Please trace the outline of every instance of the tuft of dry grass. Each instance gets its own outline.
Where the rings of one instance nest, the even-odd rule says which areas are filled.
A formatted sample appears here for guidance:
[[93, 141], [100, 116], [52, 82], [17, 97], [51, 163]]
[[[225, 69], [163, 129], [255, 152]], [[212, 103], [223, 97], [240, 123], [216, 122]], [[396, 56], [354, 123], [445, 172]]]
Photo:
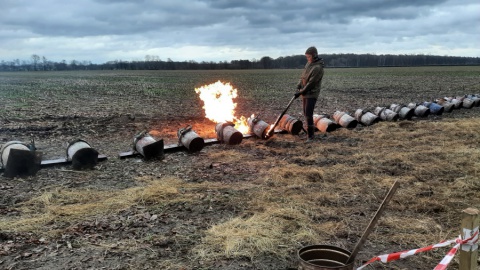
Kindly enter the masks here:
[[81, 189], [64, 189], [58, 188], [52, 191], [48, 191], [21, 204], [18, 209], [23, 213], [19, 218], [5, 218], [0, 220], [0, 231], [14, 231], [16, 232], [27, 231], [41, 232], [43, 226], [49, 223], [60, 222], [72, 222], [81, 220], [92, 217], [111, 214], [129, 207], [135, 204], [139, 204], [143, 205], [147, 204], [171, 202], [177, 198], [178, 190], [181, 180], [172, 177], [164, 179], [149, 181], [144, 185], [121, 190], [103, 190]]
[[213, 225], [206, 233], [206, 236], [202, 239], [202, 243], [196, 246], [193, 251], [197, 258], [204, 260], [215, 260], [219, 258], [233, 258], [246, 257], [252, 259], [260, 255], [272, 255], [280, 259], [285, 259], [289, 254], [289, 249], [298, 246], [298, 242], [311, 241], [318, 237], [309, 225], [309, 218], [295, 209], [279, 208], [268, 209], [264, 212], [254, 214], [248, 217], [235, 217], [220, 224]]

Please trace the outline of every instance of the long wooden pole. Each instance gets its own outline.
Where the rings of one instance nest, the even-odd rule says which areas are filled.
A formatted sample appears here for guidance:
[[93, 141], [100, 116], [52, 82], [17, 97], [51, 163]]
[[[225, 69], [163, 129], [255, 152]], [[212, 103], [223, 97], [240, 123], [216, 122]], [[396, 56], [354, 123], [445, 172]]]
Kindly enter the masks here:
[[384, 209], [393, 196], [395, 192], [399, 185], [399, 181], [396, 181], [390, 189], [383, 201], [382, 203], [368, 225], [364, 232], [351, 254], [346, 263], [346, 265], [350, 264], [355, 258], [357, 254], [363, 246], [367, 238], [373, 229], [381, 215]]
[[270, 137], [274, 134], [274, 130], [276, 126], [277, 126], [281, 119], [285, 114], [293, 102], [296, 98], [297, 97], [293, 96], [290, 101], [280, 115], [279, 115], [274, 123], [267, 132], [266, 135], [267, 140]]

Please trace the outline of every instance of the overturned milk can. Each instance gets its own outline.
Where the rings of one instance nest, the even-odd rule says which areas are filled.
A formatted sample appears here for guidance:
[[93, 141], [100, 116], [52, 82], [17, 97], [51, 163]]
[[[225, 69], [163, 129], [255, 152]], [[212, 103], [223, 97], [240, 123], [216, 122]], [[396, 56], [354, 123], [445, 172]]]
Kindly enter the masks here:
[[342, 270], [353, 270], [354, 265], [354, 261], [347, 263], [348, 260], [351, 254], [351, 252], [342, 248], [330, 245], [313, 245], [307, 246], [299, 250], [297, 255], [299, 260], [299, 270], [329, 270], [333, 269]]
[[470, 108], [474, 107], [474, 100], [469, 98], [461, 97], [457, 97], [457, 99], [462, 101], [462, 107], [468, 109], [472, 109]]
[[430, 109], [427, 107], [423, 105], [418, 105], [415, 103], [410, 103], [406, 106], [413, 109], [414, 109], [414, 115], [418, 117], [427, 117], [430, 113]]
[[153, 138], [148, 132], [144, 131], [134, 136], [133, 143], [133, 150], [138, 153], [142, 155], [145, 159], [149, 159], [158, 158], [160, 159], [164, 157], [164, 143], [163, 139], [158, 141]]
[[444, 107], [444, 112], [448, 113], [452, 112], [454, 108], [455, 108], [453, 103], [450, 102], [443, 98], [435, 100], [435, 102], [443, 107]]
[[217, 123], [216, 127], [215, 128], [215, 133], [216, 131], [218, 141], [220, 141], [225, 143], [229, 145], [237, 145], [241, 143], [243, 139], [243, 134], [235, 128], [233, 123], [231, 122], [225, 122], [223, 123]]
[[91, 169], [97, 165], [98, 159], [98, 151], [93, 148], [85, 141], [81, 139], [77, 139], [70, 142], [67, 147], [67, 160], [72, 162], [72, 167], [77, 170], [87, 169]]
[[445, 97], [444, 99], [453, 104], [455, 109], [459, 109], [462, 108], [463, 102], [462, 100], [451, 97]]
[[285, 114], [281, 119], [279, 122], [278, 126], [282, 129], [293, 135], [298, 135], [302, 129], [303, 125], [302, 121], [299, 120], [289, 115]]
[[204, 139], [199, 136], [198, 134], [193, 131], [191, 126], [187, 126], [187, 127], [179, 129], [177, 134], [179, 139], [179, 145], [182, 145], [192, 152], [197, 152], [202, 150], [205, 144], [205, 143]]
[[403, 120], [411, 120], [414, 115], [414, 109], [408, 107], [404, 105], [398, 104], [391, 104], [390, 106], [390, 110], [391, 110], [398, 114], [399, 118]]
[[269, 126], [270, 125], [262, 120], [258, 119], [258, 116], [255, 117], [249, 117], [247, 121], [249, 128], [249, 133], [254, 135], [260, 138], [265, 139], [266, 139], [266, 134], [268, 130]]
[[445, 110], [446, 109], [442, 106], [436, 103], [432, 102], [423, 102], [422, 104], [430, 109], [431, 114], [436, 115], [442, 115]]
[[477, 97], [479, 96], [468, 94], [470, 95], [466, 95], [466, 98], [471, 99], [473, 101], [474, 105], [474, 107], [476, 107], [480, 106], [480, 97]]
[[376, 115], [370, 112], [366, 111], [362, 109], [357, 109], [354, 115], [356, 120], [363, 125], [368, 126], [376, 123], [379, 121], [379, 117]]
[[314, 116], [313, 114], [314, 123], [315, 127], [320, 131], [325, 133], [334, 131], [338, 126], [339, 125], [327, 117], [329, 116], [323, 114], [321, 115], [315, 114]]
[[29, 145], [19, 141], [11, 141], [2, 145], [0, 149], [0, 166], [4, 171], [4, 176], [11, 178], [18, 176], [22, 177], [27, 176], [35, 175], [40, 168], [41, 161], [42, 155], [39, 151], [35, 151], [35, 147], [33, 143]]
[[345, 112], [337, 111], [335, 111], [333, 115], [333, 119], [341, 126], [350, 129], [352, 129], [356, 127], [358, 123], [358, 121], [351, 116]]
[[386, 121], [397, 121], [399, 117], [398, 114], [391, 110], [385, 107], [376, 107], [374, 111], [374, 115], [375, 113], [381, 120]]

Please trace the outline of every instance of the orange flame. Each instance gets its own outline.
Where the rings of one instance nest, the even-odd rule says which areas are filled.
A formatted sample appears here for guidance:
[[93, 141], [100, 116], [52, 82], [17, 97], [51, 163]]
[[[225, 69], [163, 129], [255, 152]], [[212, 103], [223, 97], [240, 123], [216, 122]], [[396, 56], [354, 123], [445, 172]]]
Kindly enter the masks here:
[[248, 120], [246, 117], [242, 116], [241, 115], [240, 119], [235, 119], [234, 123], [235, 125], [235, 129], [236, 129], [243, 134], [247, 134], [249, 133], [249, 129]]
[[248, 127], [247, 119], [243, 116], [239, 118], [235, 117], [235, 112], [236, 104], [233, 100], [238, 96], [237, 89], [235, 89], [228, 83], [222, 83], [220, 80], [212, 84], [203, 86], [199, 88], [195, 88], [195, 92], [199, 95], [200, 99], [204, 102], [204, 108], [206, 117], [216, 123], [225, 122], [233, 122], [237, 130], [244, 134], [248, 133], [249, 128]]

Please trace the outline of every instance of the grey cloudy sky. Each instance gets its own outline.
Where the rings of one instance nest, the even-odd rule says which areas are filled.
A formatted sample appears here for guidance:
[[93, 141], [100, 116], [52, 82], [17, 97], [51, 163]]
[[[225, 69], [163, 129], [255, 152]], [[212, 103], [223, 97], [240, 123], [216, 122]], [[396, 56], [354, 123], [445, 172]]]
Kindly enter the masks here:
[[226, 61], [242, 59], [259, 59], [264, 56], [276, 57], [303, 54], [308, 45], [316, 45], [320, 53], [423, 54], [480, 57], [480, 1], [475, 0], [306, 0], [143, 0], [0, 0], [0, 60], [10, 61], [15, 59], [30, 60], [33, 53], [53, 61], [74, 60], [101, 63], [112, 60], [122, 60], [127, 61], [144, 60], [146, 55], [158, 56], [161, 60], [186, 61]]

